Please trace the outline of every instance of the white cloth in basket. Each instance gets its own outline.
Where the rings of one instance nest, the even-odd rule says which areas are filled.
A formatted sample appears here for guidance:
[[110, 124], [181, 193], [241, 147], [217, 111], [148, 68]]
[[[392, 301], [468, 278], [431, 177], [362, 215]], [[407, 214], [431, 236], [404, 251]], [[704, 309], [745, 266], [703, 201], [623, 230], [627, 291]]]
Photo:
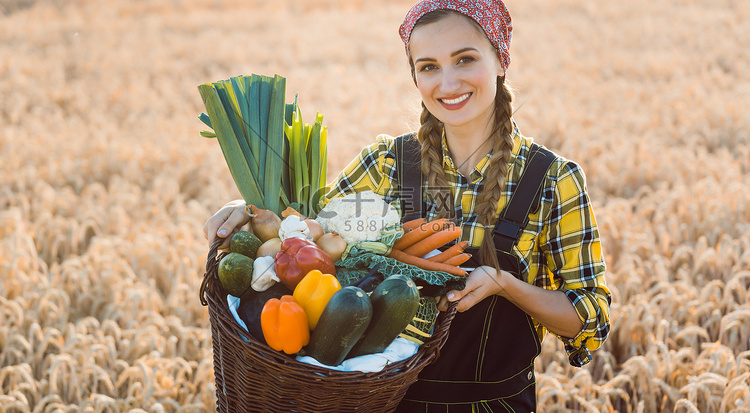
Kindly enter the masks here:
[[227, 303], [230, 311], [233, 316], [238, 323], [244, 330], [248, 331], [247, 327], [245, 323], [239, 316], [237, 312], [238, 308], [240, 304], [240, 298], [230, 295], [232, 294], [227, 294]]
[[366, 373], [381, 371], [388, 364], [403, 360], [412, 356], [417, 352], [419, 345], [412, 341], [398, 336], [382, 353], [368, 354], [344, 360], [339, 366], [331, 366], [320, 363], [315, 359], [309, 356], [297, 356], [298, 361], [340, 371], [358, 371]]

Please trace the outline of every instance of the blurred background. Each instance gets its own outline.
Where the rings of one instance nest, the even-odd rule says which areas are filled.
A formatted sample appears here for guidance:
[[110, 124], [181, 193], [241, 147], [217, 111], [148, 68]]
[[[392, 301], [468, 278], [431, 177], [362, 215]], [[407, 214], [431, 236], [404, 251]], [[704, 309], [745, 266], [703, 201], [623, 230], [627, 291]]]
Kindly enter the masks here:
[[[240, 197], [216, 141], [200, 138], [202, 104], [196, 85], [242, 74], [279, 74], [287, 78], [287, 102], [296, 94], [307, 122], [319, 111], [329, 129], [329, 179], [380, 133], [397, 135], [417, 128], [420, 99], [413, 84], [397, 28], [413, 1], [315, 0], [239, 1], [157, 0], [1, 0], [0, 13], [0, 407], [7, 412], [66, 411], [213, 411], [215, 402], [210, 327], [198, 297], [208, 247], [200, 227], [225, 202]], [[516, 118], [522, 133], [583, 166], [603, 239], [613, 297], [611, 336], [585, 368], [571, 368], [559, 341], [549, 335], [537, 364], [539, 411], [708, 412], [747, 411], [750, 405], [750, 124], [750, 2], [739, 0], [695, 0], [608, 2], [560, 0], [506, 0], [515, 25], [508, 78], [516, 92]]]

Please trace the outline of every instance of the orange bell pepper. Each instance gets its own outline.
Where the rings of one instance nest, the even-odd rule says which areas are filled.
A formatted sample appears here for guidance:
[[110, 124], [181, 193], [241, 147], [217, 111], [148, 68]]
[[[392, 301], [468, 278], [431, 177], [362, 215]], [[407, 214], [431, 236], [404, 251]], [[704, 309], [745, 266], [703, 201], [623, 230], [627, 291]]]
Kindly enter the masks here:
[[309, 343], [310, 333], [307, 317], [304, 310], [296, 301], [292, 295], [284, 295], [280, 299], [274, 298], [268, 300], [265, 304], [261, 312], [261, 326], [264, 337], [267, 343], [272, 349], [285, 352], [287, 354], [294, 354], [300, 351], [303, 347]]
[[323, 272], [316, 269], [308, 272], [301, 280], [294, 289], [293, 296], [306, 313], [310, 330], [315, 328], [322, 313], [326, 305], [335, 292], [342, 288], [335, 275], [321, 273]]

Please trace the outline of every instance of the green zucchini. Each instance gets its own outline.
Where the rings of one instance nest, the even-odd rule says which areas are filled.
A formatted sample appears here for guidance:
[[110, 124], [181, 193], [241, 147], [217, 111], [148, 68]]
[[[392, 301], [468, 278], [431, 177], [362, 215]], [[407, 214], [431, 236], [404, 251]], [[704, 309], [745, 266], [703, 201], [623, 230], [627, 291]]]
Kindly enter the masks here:
[[330, 299], [326, 305], [316, 327], [313, 331], [308, 345], [305, 349], [305, 353], [325, 365], [336, 366], [341, 363], [365, 331], [371, 320], [373, 309], [367, 294], [359, 287], [347, 286], [337, 291]]
[[375, 288], [370, 297], [373, 309], [372, 321], [362, 337], [355, 345], [349, 354], [350, 358], [367, 354], [380, 353], [404, 330], [414, 317], [419, 307], [420, 298], [418, 288], [412, 279], [402, 274], [395, 274], [388, 277]]

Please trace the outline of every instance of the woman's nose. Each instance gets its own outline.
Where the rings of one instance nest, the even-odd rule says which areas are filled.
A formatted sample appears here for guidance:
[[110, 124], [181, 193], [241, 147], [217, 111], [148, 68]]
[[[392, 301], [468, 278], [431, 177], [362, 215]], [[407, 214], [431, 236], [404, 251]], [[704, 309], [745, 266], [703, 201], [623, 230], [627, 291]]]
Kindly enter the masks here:
[[444, 69], [442, 73], [440, 88], [441, 92], [445, 93], [449, 93], [457, 91], [461, 83], [455, 71], [450, 69]]

